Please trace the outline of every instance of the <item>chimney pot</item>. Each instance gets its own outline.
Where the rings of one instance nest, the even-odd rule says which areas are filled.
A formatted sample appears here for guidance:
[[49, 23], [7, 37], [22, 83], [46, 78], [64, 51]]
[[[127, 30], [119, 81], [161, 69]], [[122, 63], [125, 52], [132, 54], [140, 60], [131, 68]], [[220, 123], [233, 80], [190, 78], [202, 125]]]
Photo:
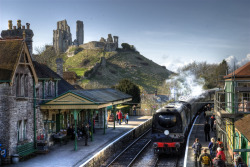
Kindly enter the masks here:
[[12, 20], [9, 20], [8, 23], [8, 27], [10, 31], [12, 28]]
[[25, 29], [25, 26], [22, 26], [22, 29]]
[[27, 29], [30, 29], [30, 23], [26, 23]]
[[21, 20], [17, 20], [17, 29], [21, 29]]
[[16, 30], [16, 26], [13, 26], [13, 29]]

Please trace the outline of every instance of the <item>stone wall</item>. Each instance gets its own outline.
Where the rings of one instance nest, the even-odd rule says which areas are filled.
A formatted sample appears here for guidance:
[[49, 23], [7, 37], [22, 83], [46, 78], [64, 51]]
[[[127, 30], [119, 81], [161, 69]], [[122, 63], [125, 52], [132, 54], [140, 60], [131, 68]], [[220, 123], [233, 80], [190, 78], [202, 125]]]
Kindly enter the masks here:
[[[16, 69], [20, 73], [28, 75], [28, 79], [25, 84], [28, 88], [27, 90], [28, 92], [26, 97], [16, 97], [16, 89], [17, 85], [16, 82], [13, 82], [13, 85], [9, 85], [9, 83], [4, 83], [0, 84], [0, 119], [1, 117], [0, 126], [0, 143], [3, 144], [3, 148], [7, 149], [7, 156], [11, 156], [11, 155], [16, 153], [16, 148], [18, 144], [29, 142], [34, 142], [34, 109], [33, 86], [33, 78], [30, 71], [28, 67], [20, 66]], [[43, 115], [37, 107], [36, 112], [36, 120], [37, 128], [36, 134], [40, 134], [43, 129]], [[26, 136], [18, 142], [18, 125], [21, 120], [22, 124], [26, 123]], [[16, 81], [15, 77], [13, 81]]]
[[0, 144], [2, 144], [2, 148], [7, 149], [7, 155], [9, 151], [9, 149], [8, 151], [9, 146], [10, 132], [9, 134], [10, 128], [10, 120], [9, 103], [10, 105], [9, 99], [11, 94], [10, 93], [11, 91], [9, 83], [0, 83], [0, 119]]

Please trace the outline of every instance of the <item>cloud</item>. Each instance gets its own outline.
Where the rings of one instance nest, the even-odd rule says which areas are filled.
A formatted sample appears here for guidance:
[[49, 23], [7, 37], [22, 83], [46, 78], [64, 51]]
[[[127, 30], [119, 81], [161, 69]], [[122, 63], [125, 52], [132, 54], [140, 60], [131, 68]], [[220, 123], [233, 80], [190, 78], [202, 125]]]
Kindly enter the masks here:
[[239, 60], [234, 56], [232, 55], [228, 57], [225, 59], [228, 64], [230, 69], [232, 70], [234, 68], [234, 64], [236, 67], [240, 67], [244, 65], [249, 62], [250, 62], [250, 53], [246, 55], [246, 57], [240, 60]]

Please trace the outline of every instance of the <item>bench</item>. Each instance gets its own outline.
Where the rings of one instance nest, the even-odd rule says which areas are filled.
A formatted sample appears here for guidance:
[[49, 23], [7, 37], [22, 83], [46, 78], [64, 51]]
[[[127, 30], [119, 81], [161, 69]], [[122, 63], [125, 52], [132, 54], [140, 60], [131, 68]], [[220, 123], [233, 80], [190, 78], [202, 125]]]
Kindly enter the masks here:
[[17, 148], [17, 153], [18, 153], [20, 157], [24, 157], [29, 155], [35, 152], [36, 150], [34, 147], [34, 142], [29, 142], [31, 143], [26, 143], [22, 145], [18, 145]]

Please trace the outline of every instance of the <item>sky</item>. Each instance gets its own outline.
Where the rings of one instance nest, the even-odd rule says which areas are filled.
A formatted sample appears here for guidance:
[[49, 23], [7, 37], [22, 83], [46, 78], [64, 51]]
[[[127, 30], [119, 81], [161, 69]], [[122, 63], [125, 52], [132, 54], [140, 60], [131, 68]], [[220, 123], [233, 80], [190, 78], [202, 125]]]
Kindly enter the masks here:
[[57, 22], [66, 19], [69, 26], [70, 26], [73, 40], [75, 39], [76, 29], [76, 21], [81, 20], [84, 24], [84, 43], [91, 41], [98, 41], [102, 37], [107, 38], [108, 34], [119, 36], [119, 44], [124, 43], [128, 43], [135, 46], [138, 51], [144, 56], [153, 61], [161, 65], [165, 65], [169, 70], [176, 71], [177, 68], [194, 61], [198, 62], [219, 63], [224, 59], [231, 63], [235, 62], [242, 65], [250, 60], [250, 0], [0, 0], [0, 31], [8, 29], [8, 20], [12, 20], [14, 25], [16, 25], [16, 20], [20, 19], [23, 26], [28, 22], [34, 33], [33, 42], [33, 48], [39, 47], [53, 43], [53, 32], [57, 27]]

